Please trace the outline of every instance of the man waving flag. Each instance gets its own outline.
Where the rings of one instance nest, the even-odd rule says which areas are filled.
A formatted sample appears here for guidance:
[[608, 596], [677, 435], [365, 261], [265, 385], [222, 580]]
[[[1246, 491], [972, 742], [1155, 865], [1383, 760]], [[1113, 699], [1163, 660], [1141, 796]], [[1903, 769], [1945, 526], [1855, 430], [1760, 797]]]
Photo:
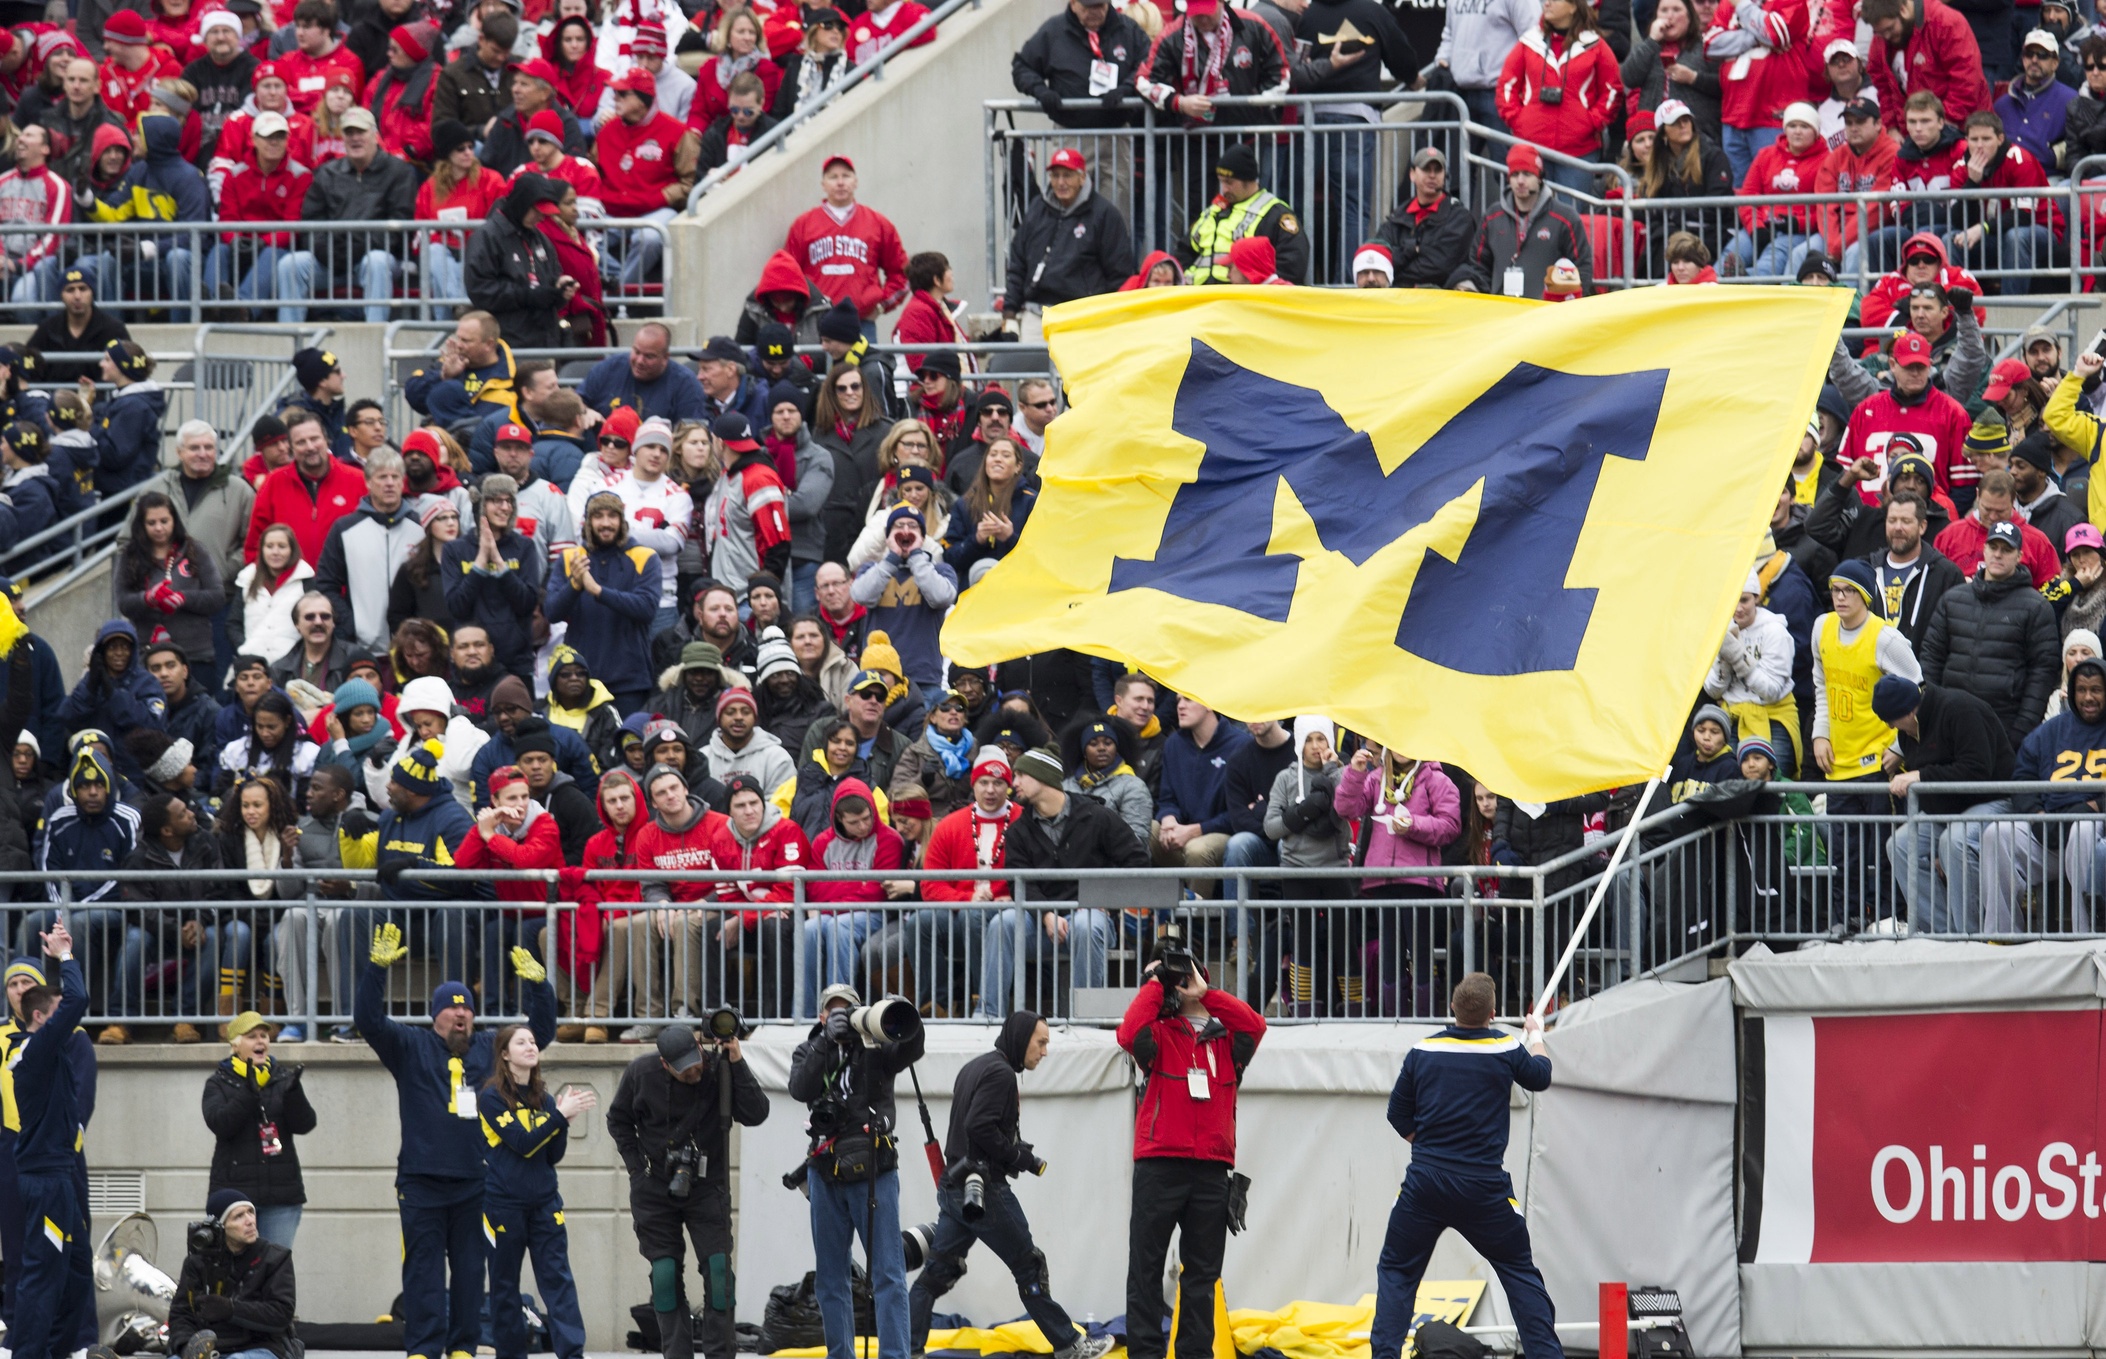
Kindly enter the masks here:
[[[1815, 399], [1848, 298], [1829, 289], [1639, 289], [1567, 305], [1426, 291], [1152, 290], [1074, 302], [1047, 314], [1046, 334], [1073, 407], [1049, 432], [1040, 499], [1015, 551], [958, 605], [944, 628], [944, 653], [969, 666], [1063, 646], [1132, 663], [1213, 708], [1253, 721], [1316, 711], [1417, 757], [1458, 762], [1515, 798], [1547, 801], [1656, 775], [1666, 762], [1731, 612]], [[1746, 354], [1772, 356], [1760, 382], [1746, 373]]]

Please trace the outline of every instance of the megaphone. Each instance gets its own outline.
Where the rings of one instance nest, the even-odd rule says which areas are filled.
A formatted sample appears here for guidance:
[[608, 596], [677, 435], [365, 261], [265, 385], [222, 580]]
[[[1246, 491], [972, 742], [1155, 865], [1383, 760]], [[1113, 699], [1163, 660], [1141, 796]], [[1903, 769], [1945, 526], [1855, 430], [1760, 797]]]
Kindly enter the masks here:
[[177, 1282], [153, 1263], [158, 1250], [158, 1232], [153, 1219], [144, 1213], [133, 1213], [113, 1224], [100, 1241], [91, 1260], [96, 1290], [97, 1330], [105, 1343], [114, 1346], [121, 1337], [129, 1335], [140, 1341], [163, 1339]]
[[875, 1047], [887, 1042], [908, 1042], [922, 1031], [922, 1018], [915, 1004], [903, 996], [894, 995], [852, 1010], [850, 1017], [851, 1027], [862, 1037], [868, 1046]]

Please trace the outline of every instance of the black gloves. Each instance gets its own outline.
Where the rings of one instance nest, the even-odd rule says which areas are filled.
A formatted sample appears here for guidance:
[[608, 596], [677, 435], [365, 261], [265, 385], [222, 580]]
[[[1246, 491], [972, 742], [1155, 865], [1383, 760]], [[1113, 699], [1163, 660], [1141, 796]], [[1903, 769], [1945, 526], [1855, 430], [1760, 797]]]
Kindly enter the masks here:
[[1955, 286], [1947, 290], [1947, 297], [1950, 305], [1957, 312], [1971, 312], [1975, 301], [1974, 291], [1964, 287]]
[[212, 1323], [222, 1323], [231, 1319], [233, 1314], [233, 1304], [231, 1299], [224, 1295], [215, 1293], [202, 1294], [197, 1300], [194, 1310], [199, 1319]]
[[393, 886], [414, 861], [408, 858], [398, 858], [380, 862], [376, 866], [376, 877], [382, 884]]
[[1063, 109], [1063, 99], [1048, 87], [1039, 92], [1036, 98], [1043, 112], [1050, 116], [1057, 116]]

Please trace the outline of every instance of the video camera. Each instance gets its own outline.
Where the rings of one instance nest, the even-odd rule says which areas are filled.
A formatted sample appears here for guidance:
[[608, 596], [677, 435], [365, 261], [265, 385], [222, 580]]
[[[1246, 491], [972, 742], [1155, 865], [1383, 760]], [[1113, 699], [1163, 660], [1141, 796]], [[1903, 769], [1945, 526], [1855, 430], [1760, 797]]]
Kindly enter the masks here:
[[884, 1044], [910, 1041], [922, 1031], [923, 1021], [914, 1003], [903, 996], [887, 996], [874, 1003], [852, 1009], [838, 1008], [828, 1012], [826, 1034], [837, 1043], [846, 1044], [859, 1036], [866, 1047], [875, 1048]]

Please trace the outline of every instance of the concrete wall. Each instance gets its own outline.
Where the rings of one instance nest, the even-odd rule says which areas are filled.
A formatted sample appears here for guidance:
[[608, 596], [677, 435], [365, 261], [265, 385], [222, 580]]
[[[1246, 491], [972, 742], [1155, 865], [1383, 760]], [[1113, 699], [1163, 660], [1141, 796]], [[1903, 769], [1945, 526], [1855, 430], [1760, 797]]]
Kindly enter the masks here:
[[[318, 1131], [298, 1141], [308, 1201], [296, 1248], [302, 1319], [321, 1322], [368, 1322], [386, 1311], [400, 1286], [400, 1239], [392, 1188], [399, 1130], [393, 1081], [368, 1048], [309, 1044], [279, 1049], [280, 1060], [306, 1065], [304, 1083], [319, 1117]], [[99, 1050], [98, 1114], [88, 1134], [87, 1154], [92, 1173], [144, 1171], [147, 1208], [159, 1227], [160, 1266], [173, 1276], [181, 1264], [183, 1224], [202, 1214], [214, 1142], [199, 1113], [204, 1081], [225, 1050], [215, 1044], [190, 1049], [144, 1044]], [[590, 1085], [601, 1105], [574, 1125], [561, 1173], [571, 1258], [583, 1302], [590, 1349], [618, 1351], [631, 1324], [626, 1308], [649, 1297], [649, 1276], [629, 1224], [626, 1178], [603, 1119], [625, 1063], [649, 1049], [639, 1045], [584, 1046], [562, 1043], [545, 1055], [546, 1078], [552, 1087]], [[742, 1300], [742, 1314], [758, 1322], [767, 1286], [755, 1279]], [[689, 1296], [701, 1296], [690, 1260]], [[737, 1186], [737, 1137], [733, 1137], [733, 1185]], [[112, 1222], [96, 1221], [97, 1240]], [[538, 1295], [529, 1270], [524, 1286]]]
[[[695, 214], [675, 220], [671, 244], [675, 311], [700, 319], [706, 333], [729, 333], [768, 256], [779, 247], [793, 218], [820, 202], [819, 177], [825, 157], [845, 153], [859, 167], [860, 200], [888, 216], [899, 229], [908, 254], [935, 249], [950, 257], [960, 294], [983, 310], [991, 289], [985, 266], [986, 194], [981, 100], [1015, 94], [1008, 74], [1013, 53], [1058, 6], [1048, 0], [987, 0], [945, 22], [938, 43], [889, 63], [883, 79], [867, 81], [789, 137], [788, 150], [765, 155], [705, 198]], [[890, 319], [879, 322], [880, 337], [890, 337]]]

